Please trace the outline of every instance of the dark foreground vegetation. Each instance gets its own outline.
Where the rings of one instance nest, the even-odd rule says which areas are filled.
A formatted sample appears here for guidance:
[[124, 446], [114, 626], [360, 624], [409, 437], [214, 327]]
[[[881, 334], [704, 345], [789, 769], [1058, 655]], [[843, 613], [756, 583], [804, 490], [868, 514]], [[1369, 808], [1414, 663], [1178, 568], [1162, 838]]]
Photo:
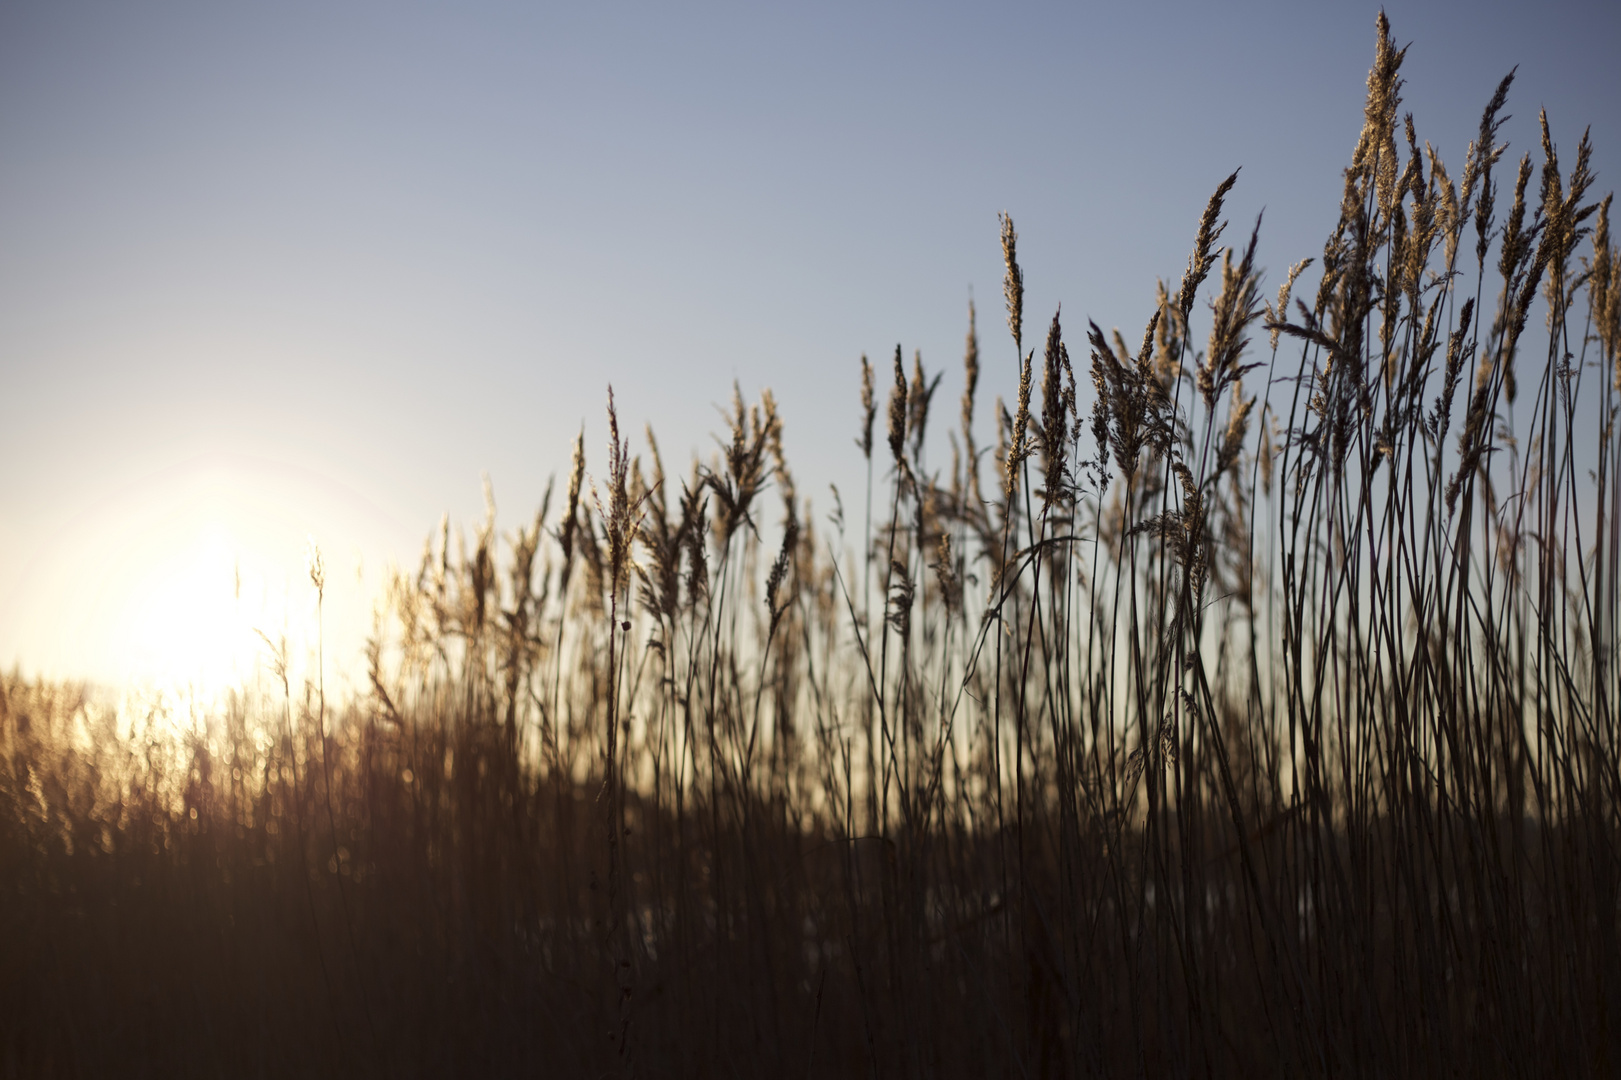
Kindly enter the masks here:
[[[1161, 298], [1139, 347], [1091, 327], [1077, 374], [1058, 318], [1027, 334], [1013, 224], [1003, 220], [1008, 326], [1023, 373], [1017, 400], [976, 424], [979, 345], [970, 321], [960, 414], [918, 362], [864, 369], [858, 435], [870, 488], [816, 523], [796, 493], [773, 400], [736, 405], [722, 455], [683, 478], [665, 474], [652, 439], [634, 460], [617, 429], [593, 495], [579, 449], [567, 486], [517, 535], [435, 536], [418, 573], [397, 579], [371, 655], [371, 693], [340, 704], [288, 673], [285, 645], [267, 647], [266, 677], [207, 717], [119, 717], [79, 689], [6, 677], [0, 691], [0, 1075], [1339, 1076], [1621, 1075], [1616, 654], [1621, 293], [1605, 201], [1591, 200], [1588, 144], [1560, 162], [1544, 122], [1541, 161], [1503, 159], [1497, 136], [1509, 79], [1488, 106], [1455, 180], [1399, 112], [1400, 62], [1382, 18], [1363, 131], [1347, 171], [1339, 222], [1317, 262], [1263, 297], [1249, 233], [1221, 249], [1224, 181], [1201, 219], [1186, 276]], [[926, 457], [928, 424], [952, 427], [949, 464]]]

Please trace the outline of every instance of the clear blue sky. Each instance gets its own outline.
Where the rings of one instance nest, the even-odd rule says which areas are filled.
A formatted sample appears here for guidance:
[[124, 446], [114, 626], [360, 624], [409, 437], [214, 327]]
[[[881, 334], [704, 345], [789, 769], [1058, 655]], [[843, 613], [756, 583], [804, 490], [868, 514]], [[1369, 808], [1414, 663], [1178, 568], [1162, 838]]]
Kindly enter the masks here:
[[[593, 471], [602, 467], [604, 387], [612, 381], [629, 431], [651, 420], [668, 459], [705, 452], [732, 383], [778, 393], [801, 489], [827, 509], [827, 482], [854, 483], [858, 356], [885, 362], [897, 342], [949, 374], [942, 395], [957, 398], [967, 297], [978, 297], [988, 398], [1013, 386], [1014, 357], [1002, 323], [997, 211], [1016, 219], [1027, 280], [1027, 324], [1042, 326], [1061, 301], [1074, 344], [1090, 318], [1137, 336], [1152, 307], [1155, 278], [1180, 274], [1201, 207], [1222, 176], [1244, 167], [1229, 206], [1234, 238], [1265, 207], [1262, 254], [1272, 288], [1290, 261], [1319, 254], [1358, 129], [1377, 7], [1344, 4], [748, 5], [9, 3], [0, 8], [0, 664], [59, 674], [129, 676], [128, 636], [163, 636], [186, 616], [142, 622], [140, 607], [231, 588], [231, 566], [241, 567], [263, 609], [304, 607], [302, 544], [313, 533], [327, 554], [335, 618], [350, 648], [387, 563], [412, 562], [443, 511], [470, 528], [482, 515], [480, 474], [491, 475], [505, 528], [528, 519], [583, 420]], [[1520, 65], [1505, 133], [1513, 155], [1536, 149], [1535, 114], [1545, 104], [1566, 160], [1591, 124], [1601, 192], [1621, 176], [1621, 5], [1390, 3], [1396, 39], [1407, 44], [1405, 107], [1457, 176], [1481, 109], [1503, 73]]]

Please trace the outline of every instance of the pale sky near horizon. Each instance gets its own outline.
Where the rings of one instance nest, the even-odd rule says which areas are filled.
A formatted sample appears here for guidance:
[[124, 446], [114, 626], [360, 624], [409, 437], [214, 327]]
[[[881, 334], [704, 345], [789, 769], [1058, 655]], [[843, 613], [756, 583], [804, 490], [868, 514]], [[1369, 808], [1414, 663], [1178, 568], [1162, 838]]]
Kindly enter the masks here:
[[[1241, 166], [1226, 240], [1240, 243], [1260, 210], [1268, 296], [1291, 261], [1320, 254], [1359, 124], [1378, 6], [1288, 3], [683, 5], [12, 3], [0, 7], [0, 667], [108, 680], [173, 675], [177, 648], [240, 667], [254, 647], [243, 626], [306, 635], [312, 598], [302, 562], [307, 536], [326, 554], [333, 663], [352, 661], [386, 565], [413, 564], [442, 513], [470, 531], [482, 517], [481, 475], [491, 476], [503, 531], [528, 521], [583, 422], [592, 472], [603, 460], [605, 387], [611, 382], [635, 450], [648, 421], [675, 468], [709, 448], [734, 379], [751, 400], [768, 385], [778, 394], [800, 490], [827, 511], [831, 481], [853, 502], [859, 357], [920, 352], [955, 414], [968, 296], [977, 299], [987, 402], [1013, 388], [1016, 363], [1003, 321], [997, 211], [1010, 211], [1019, 229], [1032, 343], [1061, 302], [1072, 352], [1082, 356], [1087, 318], [1136, 338], [1153, 305], [1155, 278], [1181, 274], [1201, 209], [1219, 180]], [[1539, 162], [1535, 115], [1545, 105], [1565, 167], [1590, 124], [1601, 196], [1621, 177], [1621, 5], [1389, 3], [1393, 34], [1408, 50], [1404, 106], [1456, 175], [1497, 80], [1519, 64], [1503, 137]]]

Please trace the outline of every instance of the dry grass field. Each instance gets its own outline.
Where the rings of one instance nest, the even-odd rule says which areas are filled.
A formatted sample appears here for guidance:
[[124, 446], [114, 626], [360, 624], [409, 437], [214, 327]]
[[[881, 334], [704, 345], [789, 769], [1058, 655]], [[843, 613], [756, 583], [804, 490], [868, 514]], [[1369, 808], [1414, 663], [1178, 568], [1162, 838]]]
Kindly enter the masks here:
[[[1443, 164], [1402, 113], [1399, 52], [1381, 16], [1362, 133], [1346, 169], [1339, 219], [1320, 254], [1263, 288], [1250, 222], [1226, 223], [1224, 179], [1192, 231], [1192, 254], [1139, 340], [1025, 311], [1014, 222], [1002, 219], [1006, 320], [970, 316], [961, 380], [888, 356], [851, 374], [852, 425], [869, 483], [817, 521], [797, 492], [775, 401], [734, 402], [721, 454], [669, 472], [649, 431], [635, 457], [608, 401], [614, 439], [585, 481], [585, 446], [527, 529], [435, 533], [416, 572], [396, 576], [369, 657], [370, 693], [330, 702], [319, 678], [292, 680], [286, 642], [267, 642], [262, 678], [206, 714], [116, 712], [83, 687], [0, 678], [0, 1076], [558, 1075], [888, 1077], [1616, 1075], [1621, 1072], [1621, 752], [1617, 739], [1621, 452], [1621, 270], [1586, 144], [1510, 159], [1497, 139], [1513, 76], [1504, 79], [1463, 159]], [[1017, 400], [981, 401], [978, 371], [1018, 360]]]

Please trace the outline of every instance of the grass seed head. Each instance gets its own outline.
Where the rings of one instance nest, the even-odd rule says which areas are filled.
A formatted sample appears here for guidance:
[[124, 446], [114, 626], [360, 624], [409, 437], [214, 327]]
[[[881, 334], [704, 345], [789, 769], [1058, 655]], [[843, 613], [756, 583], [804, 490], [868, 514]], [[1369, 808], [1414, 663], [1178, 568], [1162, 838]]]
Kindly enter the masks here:
[[864, 457], [870, 460], [873, 444], [873, 429], [876, 411], [874, 380], [874, 373], [866, 355], [862, 354], [861, 359], [862, 376], [861, 393], [861, 400], [863, 411], [863, 420], [860, 437], [856, 443], [862, 450]]
[[1315, 261], [1309, 257], [1291, 265], [1284, 281], [1280, 286], [1277, 296], [1277, 307], [1267, 309], [1267, 324], [1270, 335], [1270, 346], [1275, 352], [1281, 328], [1280, 324], [1286, 320], [1293, 287], [1301, 272]]
[[907, 420], [908, 386], [902, 362], [902, 350], [897, 344], [893, 361], [893, 374], [894, 380], [888, 407], [888, 442], [897, 466], [903, 462]]
[[609, 385], [607, 410], [609, 426], [608, 501], [605, 510], [598, 499], [598, 507], [606, 532], [609, 586], [617, 594], [627, 581], [631, 566], [631, 553], [639, 528], [639, 499], [633, 503], [629, 488], [630, 464], [628, 441], [620, 437], [613, 387]]
[[1213, 318], [1208, 352], [1204, 362], [1196, 369], [1196, 382], [1208, 409], [1213, 411], [1221, 395], [1247, 371], [1258, 365], [1240, 365], [1240, 359], [1248, 344], [1247, 329], [1261, 314], [1259, 291], [1259, 272], [1255, 266], [1255, 255], [1261, 221], [1259, 216], [1249, 242], [1240, 261], [1234, 266], [1229, 248], [1224, 257], [1222, 290], [1213, 306]]
[[1067, 410], [1064, 397], [1064, 370], [1067, 365], [1067, 354], [1063, 347], [1060, 313], [1055, 312], [1049, 331], [1044, 352], [1041, 431], [1044, 472], [1043, 502], [1048, 508], [1059, 500], [1064, 484], [1067, 432]]
[[939, 536], [935, 560], [932, 567], [935, 571], [941, 597], [949, 615], [962, 611], [963, 581], [959, 562], [954, 556], [949, 532], [942, 530]]
[[306, 564], [308, 576], [319, 595], [324, 595], [325, 570], [321, 550], [313, 535], [308, 535], [306, 546]]
[[969, 321], [965, 344], [964, 367], [965, 378], [964, 391], [961, 404], [962, 429], [966, 440], [972, 445], [972, 428], [975, 400], [979, 375], [979, 350], [977, 337], [975, 308], [971, 299], [969, 305]]
[[1001, 242], [1005, 265], [1004, 294], [1010, 331], [1015, 341], [1016, 349], [1022, 354], [1022, 315], [1024, 286], [1021, 269], [1017, 260], [1017, 234], [1011, 217], [1006, 212], [999, 214]]
[[921, 350], [915, 350], [912, 381], [908, 397], [908, 408], [909, 412], [908, 429], [912, 440], [914, 457], [920, 457], [928, 421], [931, 401], [944, 373], [938, 371], [932, 380], [927, 379], [921, 360]]
[[1179, 290], [1176, 306], [1184, 319], [1191, 310], [1194, 296], [1214, 263], [1217, 242], [1226, 226], [1220, 219], [1225, 197], [1235, 184], [1239, 170], [1235, 170], [1219, 186], [1208, 202], [1200, 221], [1193, 250]]
[[1353, 160], [1353, 168], [1368, 167], [1376, 185], [1380, 213], [1388, 222], [1398, 196], [1395, 125], [1403, 80], [1397, 75], [1407, 49], [1396, 50], [1391, 40], [1388, 20], [1382, 10], [1376, 18], [1377, 40], [1375, 61], [1368, 75], [1364, 125]]
[[1030, 417], [1029, 405], [1031, 396], [1033, 352], [1026, 355], [1022, 364], [1018, 392], [1017, 409], [1012, 422], [1012, 437], [1007, 457], [1004, 481], [1006, 497], [1011, 498], [1017, 487], [1017, 477], [1018, 469], [1028, 455], [1027, 434]]
[[1617, 280], [1617, 268], [1621, 263], [1621, 252], [1611, 245], [1610, 217], [1613, 195], [1607, 195], [1599, 205], [1596, 225], [1592, 237], [1593, 255], [1587, 263], [1590, 311], [1595, 333], [1606, 356], [1615, 367], [1614, 376], [1616, 390], [1621, 390], [1621, 306], [1617, 302], [1621, 287]]

